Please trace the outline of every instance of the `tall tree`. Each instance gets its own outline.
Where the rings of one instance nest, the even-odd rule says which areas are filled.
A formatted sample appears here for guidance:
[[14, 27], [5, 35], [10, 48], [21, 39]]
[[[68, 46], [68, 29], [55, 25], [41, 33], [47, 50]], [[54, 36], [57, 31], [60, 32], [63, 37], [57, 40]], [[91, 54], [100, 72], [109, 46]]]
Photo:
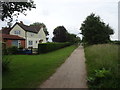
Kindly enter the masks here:
[[25, 15], [26, 15], [25, 12], [25, 11], [30, 10], [33, 8], [37, 8], [36, 7], [34, 3], [35, 2], [31, 0], [28, 2], [3, 2], [5, 1], [1, 2], [0, 1], [0, 5], [2, 9], [1, 13], [2, 12], [1, 18], [0, 18], [3, 22], [5, 19], [9, 19], [9, 22], [12, 22], [13, 18], [13, 16], [17, 16], [17, 18], [19, 14], [22, 13]]
[[68, 33], [65, 27], [63, 26], [59, 26], [55, 28], [53, 33], [54, 35], [54, 37], [52, 39], [53, 42], [66, 42], [67, 40], [67, 33]]
[[102, 20], [101, 22], [101, 18], [98, 16], [94, 16], [96, 15], [92, 13], [92, 14], [88, 16], [84, 22], [82, 24], [80, 29], [81, 31], [82, 36], [83, 34], [83, 41], [88, 44], [93, 44], [106, 43], [110, 41], [110, 35], [114, 34], [113, 29], [110, 29], [112, 28], [108, 25], [106, 25]]
[[38, 25], [42, 26], [44, 31], [47, 37], [48, 34], [49, 36], [49, 31], [48, 33], [47, 28], [45, 24], [44, 23], [36, 22], [32, 24], [30, 24], [30, 26], [34, 26]]

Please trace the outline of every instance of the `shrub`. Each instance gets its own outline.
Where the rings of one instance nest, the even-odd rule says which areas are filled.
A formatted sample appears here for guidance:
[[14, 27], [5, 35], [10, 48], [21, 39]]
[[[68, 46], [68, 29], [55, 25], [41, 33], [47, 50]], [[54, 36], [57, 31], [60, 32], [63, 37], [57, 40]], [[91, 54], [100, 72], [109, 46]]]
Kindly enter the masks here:
[[15, 46], [14, 46], [7, 48], [8, 55], [9, 54], [16, 54], [18, 50], [19, 49]]
[[23, 46], [20, 46], [19, 49], [23, 49]]
[[88, 77], [88, 84], [95, 88], [96, 87], [100, 87], [100, 83], [102, 83], [102, 81], [109, 78], [110, 76], [110, 71], [105, 69], [106, 68], [101, 68], [103, 69], [95, 70], [93, 76]]
[[65, 46], [70, 46], [72, 44], [68, 42], [64, 42], [66, 43], [43, 43], [38, 45], [38, 53], [45, 53], [56, 50], [62, 48], [67, 47]]

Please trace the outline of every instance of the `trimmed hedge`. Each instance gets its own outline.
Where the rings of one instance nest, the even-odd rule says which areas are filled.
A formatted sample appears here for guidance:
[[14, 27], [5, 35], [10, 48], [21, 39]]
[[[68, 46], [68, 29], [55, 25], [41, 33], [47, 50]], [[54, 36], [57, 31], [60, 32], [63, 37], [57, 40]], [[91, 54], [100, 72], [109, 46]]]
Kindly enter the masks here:
[[42, 53], [46, 53], [52, 51], [62, 48], [72, 45], [72, 43], [66, 42], [64, 43], [46, 43], [38, 44], [38, 54]]

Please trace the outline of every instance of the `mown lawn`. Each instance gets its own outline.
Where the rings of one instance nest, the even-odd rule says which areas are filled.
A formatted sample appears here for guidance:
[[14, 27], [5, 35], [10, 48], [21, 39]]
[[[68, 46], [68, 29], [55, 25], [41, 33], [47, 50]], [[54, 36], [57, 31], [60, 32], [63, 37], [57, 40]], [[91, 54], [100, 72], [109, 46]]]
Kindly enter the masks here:
[[88, 77], [88, 82], [89, 80], [88, 84], [90, 88], [117, 88], [119, 87], [120, 89], [120, 67], [119, 50], [120, 46], [116, 45], [104, 44], [100, 45], [96, 45], [90, 46], [85, 48], [85, 54], [87, 67]]
[[57, 69], [65, 60], [73, 51], [76, 47], [77, 46], [70, 46], [59, 50], [44, 54], [38, 55], [18, 55], [6, 56], [12, 58], [10, 65], [10, 71], [3, 74], [3, 88], [35, 88], [39, 86], [42, 82], [49, 78], [49, 76], [50, 76], [56, 71], [56, 67]]

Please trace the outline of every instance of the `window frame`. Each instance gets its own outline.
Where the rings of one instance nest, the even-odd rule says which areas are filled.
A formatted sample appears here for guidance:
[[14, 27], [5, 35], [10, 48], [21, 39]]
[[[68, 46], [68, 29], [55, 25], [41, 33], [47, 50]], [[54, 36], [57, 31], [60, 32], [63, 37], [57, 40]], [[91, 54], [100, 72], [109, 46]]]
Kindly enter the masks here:
[[21, 34], [20, 30], [15, 30], [14, 33], [16, 35], [20, 35]]
[[32, 46], [33, 45], [33, 41], [31, 40], [29, 40], [28, 43], [28, 45]]

